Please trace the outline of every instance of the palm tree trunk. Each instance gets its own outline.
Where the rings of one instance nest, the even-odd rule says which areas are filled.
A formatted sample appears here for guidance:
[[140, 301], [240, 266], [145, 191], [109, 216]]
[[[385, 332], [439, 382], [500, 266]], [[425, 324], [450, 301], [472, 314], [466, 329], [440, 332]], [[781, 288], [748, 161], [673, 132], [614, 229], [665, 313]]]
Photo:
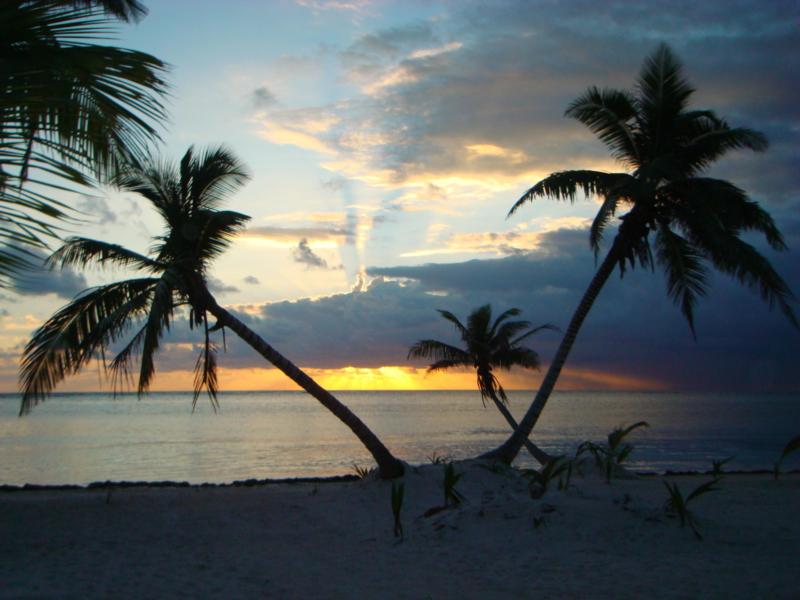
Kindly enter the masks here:
[[571, 320], [560, 345], [533, 402], [512, 435], [498, 448], [483, 454], [480, 458], [494, 459], [509, 464], [513, 461], [536, 424], [552, 392], [582, 325], [600, 291], [613, 271], [620, 257], [622, 243], [618, 235], [585, 292]]
[[[530, 454], [542, 465], [546, 465], [552, 458], [552, 457], [535, 445], [525, 436], [523, 443]], [[496, 395], [492, 394], [492, 400], [499, 411], [511, 427], [514, 432], [520, 427], [513, 416], [503, 402], [496, 397]]]
[[252, 348], [315, 398], [351, 429], [372, 455], [378, 466], [380, 476], [385, 479], [400, 477], [404, 470], [401, 462], [395, 458], [373, 432], [351, 411], [329, 392], [324, 389], [302, 370], [281, 354], [227, 310], [219, 306], [211, 294], [205, 291], [205, 308], [217, 319], [219, 324], [229, 328]]

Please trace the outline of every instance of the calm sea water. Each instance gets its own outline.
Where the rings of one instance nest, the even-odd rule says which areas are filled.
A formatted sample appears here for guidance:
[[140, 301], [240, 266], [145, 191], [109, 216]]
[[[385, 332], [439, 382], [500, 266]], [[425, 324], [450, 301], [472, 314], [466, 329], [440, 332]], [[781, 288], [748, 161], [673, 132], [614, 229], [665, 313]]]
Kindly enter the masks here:
[[[18, 395], [0, 395], [0, 484], [81, 484], [105, 480], [176, 480], [194, 482], [229, 482], [240, 479], [335, 475], [353, 472], [352, 463], [370, 467], [371, 459], [348, 429], [309, 396], [300, 392], [221, 393], [221, 412], [216, 415], [202, 397], [192, 415], [190, 393], [154, 393], [139, 401], [131, 395], [113, 399], [105, 394], [58, 394], [23, 418], [17, 418]], [[786, 442], [800, 432], [800, 395], [736, 395], [724, 394], [564, 392], [553, 395], [535, 432], [535, 440], [550, 453], [572, 453], [582, 440], [601, 440], [616, 426], [646, 419], [652, 428], [638, 431], [629, 439], [637, 446], [630, 459], [631, 466], [640, 471], [707, 470], [712, 460], [736, 455], [728, 469], [769, 469]], [[507, 436], [507, 427], [493, 406], [483, 407], [477, 392], [341, 392], [336, 395], [356, 412], [398, 457], [413, 463], [425, 462], [433, 452], [455, 458], [472, 457], [499, 444]], [[510, 395], [512, 411], [519, 417], [531, 400], [531, 392], [515, 392]], [[800, 467], [800, 456], [785, 462], [786, 469]], [[524, 450], [517, 462], [522, 465], [532, 464]]]

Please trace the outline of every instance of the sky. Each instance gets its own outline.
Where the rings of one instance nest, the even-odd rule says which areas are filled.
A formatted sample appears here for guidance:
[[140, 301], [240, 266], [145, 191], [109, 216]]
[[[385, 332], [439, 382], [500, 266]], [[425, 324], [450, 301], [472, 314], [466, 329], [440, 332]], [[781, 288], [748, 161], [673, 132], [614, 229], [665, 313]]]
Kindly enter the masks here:
[[[584, 198], [572, 204], [540, 199], [507, 218], [508, 209], [527, 188], [553, 171], [580, 168], [620, 170], [603, 146], [584, 126], [563, 116], [566, 106], [590, 85], [631, 89], [644, 58], [664, 41], [678, 54], [695, 89], [692, 106], [712, 109], [732, 123], [764, 131], [772, 143], [766, 153], [733, 152], [709, 171], [742, 187], [774, 216], [791, 250], [777, 254], [752, 237], [796, 293], [800, 293], [800, 105], [800, 10], [796, 1], [674, 1], [655, 4], [636, 1], [529, 1], [239, 0], [223, 3], [200, 0], [147, 0], [149, 14], [137, 24], [120, 27], [116, 44], [149, 52], [170, 63], [170, 119], [162, 131], [164, 156], [176, 160], [190, 147], [228, 146], [248, 165], [253, 179], [227, 205], [253, 217], [248, 229], [217, 262], [209, 280], [214, 294], [268, 341], [330, 389], [470, 389], [476, 384], [471, 372], [426, 375], [424, 362], [405, 359], [410, 344], [425, 337], [458, 343], [456, 331], [435, 312], [444, 308], [463, 318], [473, 309], [490, 302], [496, 313], [517, 306], [534, 325], [550, 323], [564, 329], [596, 267], [586, 232], [598, 203]], [[637, 270], [609, 279], [584, 326], [557, 389], [799, 391], [800, 332], [749, 289], [716, 274], [696, 313], [696, 340], [665, 292], [664, 273]], [[93, 270], [42, 273], [0, 296], [0, 391], [14, 391], [20, 350], [33, 330], [77, 292], [125, 274]], [[103, 189], [71, 199], [85, 220], [68, 233], [118, 242], [144, 252], [162, 227], [152, 210], [137, 196]], [[230, 334], [221, 360], [221, 389], [295, 389], [293, 384]], [[197, 336], [179, 319], [159, 355], [154, 389], [189, 389]], [[64, 383], [62, 390], [108, 389], [95, 368]], [[501, 377], [507, 388], [536, 388], [544, 372], [514, 371]], [[547, 330], [529, 340], [547, 366], [561, 334]]]

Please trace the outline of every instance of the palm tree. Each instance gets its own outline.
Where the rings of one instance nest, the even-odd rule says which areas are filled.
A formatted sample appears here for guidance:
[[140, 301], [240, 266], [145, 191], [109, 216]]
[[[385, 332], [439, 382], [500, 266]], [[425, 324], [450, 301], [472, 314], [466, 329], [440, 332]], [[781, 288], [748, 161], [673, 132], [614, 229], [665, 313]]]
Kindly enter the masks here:
[[[438, 311], [444, 318], [452, 323], [461, 336], [464, 349], [437, 340], [427, 339], [418, 341], [409, 349], [408, 358], [432, 358], [435, 362], [429, 366], [428, 372], [464, 367], [476, 369], [478, 386], [484, 406], [487, 398], [492, 401], [514, 431], [519, 427], [507, 407], [508, 397], [493, 371], [496, 368], [508, 370], [515, 366], [531, 369], [538, 369], [540, 364], [538, 354], [531, 349], [520, 345], [522, 341], [540, 331], [556, 328], [548, 324], [533, 329], [528, 321], [508, 321], [509, 318], [518, 316], [521, 311], [515, 307], [505, 311], [492, 323], [492, 307], [488, 304], [474, 310], [468, 317], [466, 326], [451, 312], [443, 310]], [[525, 438], [523, 442], [533, 457], [542, 464], [546, 464], [552, 458]]]
[[[110, 35], [112, 19], [136, 20], [146, 12], [138, 0], [4, 0], [0, 5], [0, 287], [6, 287], [10, 279], [31, 263], [34, 253], [25, 254], [24, 249], [46, 248], [46, 239], [58, 236], [58, 222], [75, 214], [52, 195], [77, 191], [81, 186], [90, 185], [93, 177], [105, 176], [124, 160], [147, 155], [148, 144], [158, 138], [156, 126], [165, 116], [162, 101], [166, 88], [162, 76], [166, 65], [150, 54], [96, 43]], [[7, 251], [13, 245], [23, 249], [23, 253]]]
[[[216, 346], [211, 340], [213, 331], [227, 327], [330, 410], [354, 432], [375, 458], [382, 476], [388, 478], [402, 475], [403, 466], [356, 415], [216, 301], [207, 288], [207, 274], [210, 263], [228, 247], [234, 235], [243, 229], [249, 217], [243, 214], [218, 208], [225, 198], [239, 188], [249, 178], [243, 165], [226, 148], [211, 149], [197, 156], [190, 147], [178, 165], [152, 161], [119, 174], [114, 182], [122, 189], [140, 194], [151, 203], [166, 225], [147, 256], [110, 243], [84, 238], [71, 238], [49, 258], [50, 265], [63, 267], [96, 263], [140, 270], [141, 276], [87, 290], [57, 312], [33, 334], [23, 353], [20, 378], [22, 393], [21, 414], [25, 414], [52, 391], [66, 376], [76, 373], [95, 357], [103, 361], [112, 345], [119, 351], [107, 365], [115, 391], [131, 378], [135, 359], [139, 357], [138, 394], [146, 392], [155, 373], [154, 357], [164, 333], [170, 329], [181, 306], [188, 308], [189, 327], [200, 329], [204, 340], [195, 366], [194, 403], [205, 388], [213, 406], [217, 407]], [[217, 321], [209, 327], [209, 314]], [[135, 325], [132, 337], [127, 335]]]
[[768, 144], [765, 135], [747, 128], [731, 127], [711, 110], [690, 110], [687, 103], [693, 91], [683, 74], [681, 64], [668, 47], [662, 44], [645, 62], [638, 79], [635, 93], [591, 87], [568, 107], [565, 114], [580, 121], [598, 136], [627, 171], [612, 173], [584, 170], [556, 172], [534, 185], [512, 206], [509, 216], [525, 203], [543, 197], [574, 201], [578, 190], [603, 201], [590, 229], [590, 244], [597, 258], [602, 235], [618, 210], [624, 208], [614, 240], [580, 301], [541, 386], [514, 434], [501, 446], [483, 456], [510, 462], [534, 427], [554, 387], [583, 322], [606, 281], [617, 266], [623, 276], [627, 266], [660, 267], [666, 272], [667, 294], [679, 306], [694, 336], [693, 310], [698, 299], [705, 294], [710, 266], [757, 290], [770, 307], [777, 305], [796, 327], [797, 323], [790, 303], [794, 297], [783, 279], [754, 247], [740, 238], [742, 232], [759, 231], [774, 250], [786, 250], [783, 238], [769, 214], [732, 183], [702, 175], [706, 168], [729, 151], [737, 149], [765, 150]]

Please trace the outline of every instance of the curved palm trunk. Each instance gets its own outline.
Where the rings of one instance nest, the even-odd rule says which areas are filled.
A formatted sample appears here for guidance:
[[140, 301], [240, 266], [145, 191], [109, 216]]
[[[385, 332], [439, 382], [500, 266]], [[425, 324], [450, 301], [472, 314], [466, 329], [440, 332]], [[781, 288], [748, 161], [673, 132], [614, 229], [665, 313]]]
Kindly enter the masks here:
[[[553, 458], [530, 441], [527, 436], [523, 440], [524, 445], [530, 454], [542, 465], [546, 465]], [[503, 402], [496, 397], [496, 395], [492, 394], [492, 400], [500, 413], [511, 427], [514, 432], [520, 427], [513, 416]]]
[[509, 464], [513, 461], [538, 420], [549, 398], [583, 323], [599, 293], [613, 271], [619, 259], [621, 243], [618, 236], [595, 274], [581, 300], [571, 320], [560, 345], [533, 402], [512, 435], [499, 447], [482, 455], [481, 458], [495, 459]]
[[219, 324], [229, 328], [258, 353], [315, 398], [351, 429], [372, 455], [378, 466], [380, 476], [385, 479], [400, 477], [404, 470], [401, 462], [395, 458], [371, 430], [351, 411], [330, 393], [324, 389], [302, 370], [281, 354], [227, 310], [218, 305], [214, 298], [206, 290], [205, 295], [205, 308], [217, 319]]

